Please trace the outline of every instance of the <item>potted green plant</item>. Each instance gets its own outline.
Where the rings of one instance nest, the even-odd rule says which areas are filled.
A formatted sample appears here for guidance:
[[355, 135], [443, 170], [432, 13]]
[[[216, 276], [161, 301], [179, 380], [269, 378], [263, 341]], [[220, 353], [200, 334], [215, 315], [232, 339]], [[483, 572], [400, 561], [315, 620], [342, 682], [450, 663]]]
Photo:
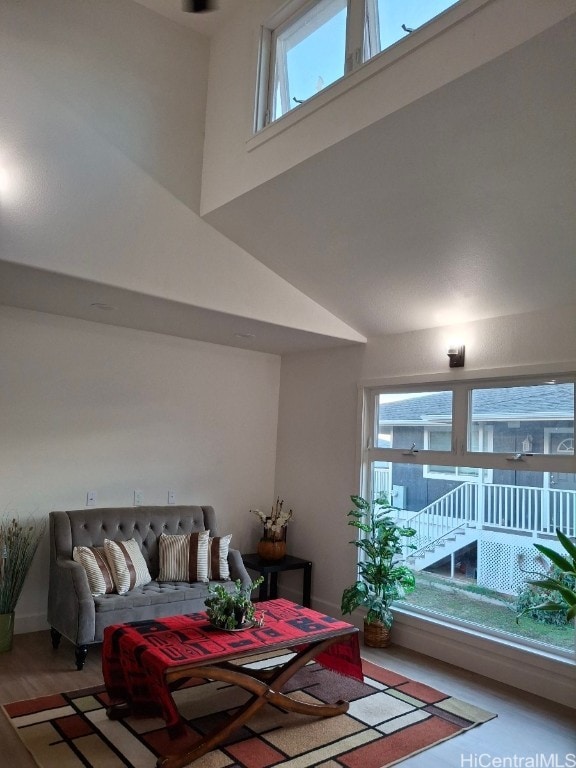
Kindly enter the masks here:
[[402, 562], [403, 546], [414, 549], [414, 545], [405, 542], [416, 534], [415, 528], [401, 526], [392, 515], [397, 511], [389, 502], [385, 494], [381, 494], [371, 502], [359, 496], [351, 495], [354, 509], [348, 512], [348, 524], [359, 531], [359, 536], [351, 542], [360, 552], [357, 581], [343, 591], [341, 603], [342, 614], [349, 614], [359, 607], [368, 608], [364, 621], [364, 643], [370, 646], [383, 647], [388, 644], [393, 618], [391, 602], [412, 592], [416, 586], [414, 572]]
[[250, 625], [254, 620], [256, 609], [254, 604], [251, 600], [251, 592], [263, 582], [263, 577], [259, 577], [248, 586], [243, 587], [240, 580], [235, 581], [233, 590], [228, 589], [222, 584], [217, 584], [209, 587], [209, 597], [205, 600], [206, 612], [213, 626], [227, 630], [236, 630]]
[[535, 548], [551, 562], [552, 568], [548, 574], [539, 574], [539, 578], [527, 580], [528, 584], [549, 595], [541, 604], [528, 606], [516, 618], [533, 611], [564, 612], [568, 621], [573, 621], [576, 617], [576, 546], [560, 529], [556, 529], [556, 536], [566, 554], [565, 555], [541, 544], [534, 544]]
[[24, 582], [45, 529], [45, 523], [41, 521], [32, 521], [6, 517], [0, 520], [0, 652], [10, 651], [12, 645], [14, 626], [14, 616], [16, 605], [22, 590]]

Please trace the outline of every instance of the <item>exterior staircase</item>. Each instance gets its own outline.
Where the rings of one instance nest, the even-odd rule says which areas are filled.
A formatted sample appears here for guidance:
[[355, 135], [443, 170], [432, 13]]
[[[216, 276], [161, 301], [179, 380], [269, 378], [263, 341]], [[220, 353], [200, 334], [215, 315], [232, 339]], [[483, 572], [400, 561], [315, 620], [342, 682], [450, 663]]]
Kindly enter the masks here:
[[416, 513], [406, 510], [399, 510], [397, 522], [415, 529], [417, 534], [409, 541], [417, 547], [413, 550], [406, 548], [403, 559], [416, 570], [423, 570], [452, 555], [462, 548], [477, 541], [484, 531], [500, 533], [505, 536], [512, 534], [521, 535], [528, 543], [540, 540], [551, 546], [551, 537], [558, 528], [570, 538], [576, 538], [576, 491], [528, 486], [518, 486], [464, 482]]
[[478, 533], [476, 529], [468, 526], [464, 522], [462, 525], [446, 533], [436, 540], [432, 541], [416, 550], [412, 550], [406, 558], [406, 563], [417, 571], [423, 570], [426, 568], [434, 565], [445, 558], [458, 552], [462, 547], [476, 542], [478, 538]]
[[443, 496], [414, 515], [407, 517], [401, 521], [403, 525], [416, 529], [416, 534], [410, 541], [417, 549], [406, 549], [405, 562], [418, 571], [433, 565], [456, 552], [465, 546], [477, 542], [478, 532], [476, 525], [476, 496], [472, 484], [464, 483]]

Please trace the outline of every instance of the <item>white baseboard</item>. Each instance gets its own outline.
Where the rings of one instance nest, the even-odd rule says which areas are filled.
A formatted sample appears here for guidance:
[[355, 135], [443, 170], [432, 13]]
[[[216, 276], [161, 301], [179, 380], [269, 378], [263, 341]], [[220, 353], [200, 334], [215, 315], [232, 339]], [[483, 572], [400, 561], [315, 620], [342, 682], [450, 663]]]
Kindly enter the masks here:
[[17, 614], [15, 618], [15, 623], [14, 634], [20, 634], [39, 631], [44, 631], [50, 628], [47, 622], [45, 614], [35, 614], [23, 616]]

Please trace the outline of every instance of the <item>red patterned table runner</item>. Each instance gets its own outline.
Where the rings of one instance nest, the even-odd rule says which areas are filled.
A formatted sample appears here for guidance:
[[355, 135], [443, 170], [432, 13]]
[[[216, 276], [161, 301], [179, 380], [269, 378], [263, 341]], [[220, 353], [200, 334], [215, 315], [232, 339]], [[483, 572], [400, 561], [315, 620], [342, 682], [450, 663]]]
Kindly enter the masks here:
[[351, 625], [283, 599], [258, 603], [258, 610], [265, 613], [264, 625], [239, 632], [225, 632], [209, 625], [205, 612], [110, 626], [104, 632], [102, 659], [104, 681], [111, 700], [127, 702], [136, 715], [162, 715], [169, 727], [179, 724], [180, 718], [165, 680], [165, 673], [170, 669], [187, 665], [204, 666], [274, 650], [302, 646], [349, 630], [353, 634], [346, 634], [326, 651], [318, 655], [315, 660], [327, 668], [354, 678], [363, 680], [358, 639], [358, 634]]

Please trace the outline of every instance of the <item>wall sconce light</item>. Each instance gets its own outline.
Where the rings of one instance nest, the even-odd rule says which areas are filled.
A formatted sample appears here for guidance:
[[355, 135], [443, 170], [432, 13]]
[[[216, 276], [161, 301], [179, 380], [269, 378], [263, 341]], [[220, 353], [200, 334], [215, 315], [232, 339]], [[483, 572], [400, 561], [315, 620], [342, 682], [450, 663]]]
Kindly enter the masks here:
[[459, 346], [453, 346], [449, 347], [447, 354], [449, 358], [449, 368], [464, 367], [465, 359], [465, 345]]

